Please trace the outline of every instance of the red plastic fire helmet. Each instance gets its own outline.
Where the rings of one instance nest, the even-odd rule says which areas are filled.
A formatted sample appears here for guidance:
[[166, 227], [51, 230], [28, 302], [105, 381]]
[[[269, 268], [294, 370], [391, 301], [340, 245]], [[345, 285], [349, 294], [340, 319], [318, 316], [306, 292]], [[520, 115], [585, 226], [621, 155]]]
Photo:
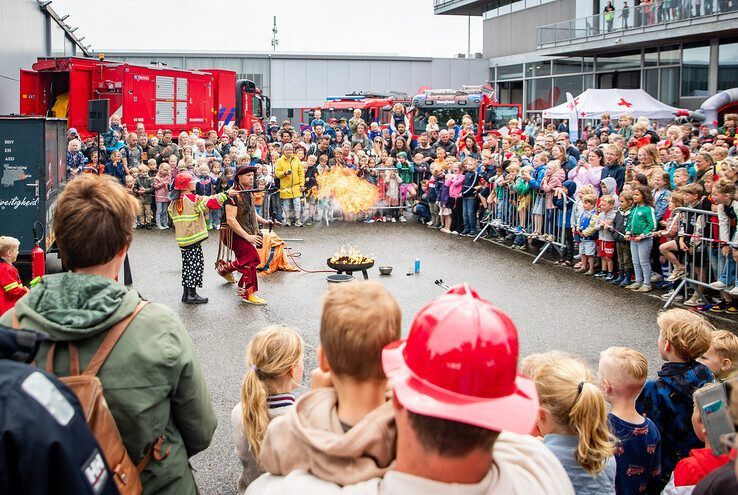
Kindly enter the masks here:
[[487, 301], [480, 298], [474, 290], [465, 284], [453, 287], [445, 294], [426, 305], [415, 318], [406, 341], [389, 344], [383, 351], [383, 368], [400, 403], [414, 413], [465, 423], [496, 431], [504, 430], [527, 434], [532, 431], [539, 409], [537, 395], [532, 380], [517, 376], [518, 344], [517, 330], [508, 315]]
[[174, 189], [176, 190], [183, 191], [187, 190], [190, 183], [195, 180], [194, 176], [188, 172], [180, 172], [176, 177], [174, 183]]

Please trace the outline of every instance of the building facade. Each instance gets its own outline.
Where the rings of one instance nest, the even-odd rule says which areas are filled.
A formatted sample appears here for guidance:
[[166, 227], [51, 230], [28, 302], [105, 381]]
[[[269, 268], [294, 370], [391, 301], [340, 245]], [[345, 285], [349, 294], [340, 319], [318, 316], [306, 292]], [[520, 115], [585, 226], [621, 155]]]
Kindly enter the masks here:
[[89, 54], [81, 39], [75, 33], [76, 29], [69, 26], [62, 19], [50, 6], [51, 2], [32, 0], [2, 0], [0, 11], [0, 114], [19, 113], [20, 69], [29, 69], [38, 57], [51, 56], [83, 56]]
[[484, 55], [489, 64], [489, 79], [495, 83], [501, 102], [522, 104], [526, 115], [531, 116], [566, 100], [566, 91], [576, 95], [588, 88], [641, 88], [666, 104], [695, 110], [710, 96], [722, 90], [738, 86], [738, 1], [704, 0], [699, 3], [688, 0], [663, 0], [641, 5], [640, 1], [612, 0], [614, 11], [606, 13], [607, 0], [497, 0], [493, 1], [451, 0], [434, 0], [435, 14], [483, 16]]
[[300, 121], [303, 109], [320, 107], [329, 96], [339, 96], [358, 91], [396, 91], [414, 95], [421, 87], [444, 88], [459, 88], [463, 85], [477, 85], [489, 80], [489, 65], [485, 59], [410, 57], [339, 54], [308, 54], [224, 52], [194, 52], [190, 53], [102, 51], [109, 60], [119, 60], [136, 64], [163, 63], [169, 66], [187, 69], [218, 68], [235, 71], [238, 78], [252, 79], [271, 99], [271, 113], [281, 119], [287, 118], [296, 123]]

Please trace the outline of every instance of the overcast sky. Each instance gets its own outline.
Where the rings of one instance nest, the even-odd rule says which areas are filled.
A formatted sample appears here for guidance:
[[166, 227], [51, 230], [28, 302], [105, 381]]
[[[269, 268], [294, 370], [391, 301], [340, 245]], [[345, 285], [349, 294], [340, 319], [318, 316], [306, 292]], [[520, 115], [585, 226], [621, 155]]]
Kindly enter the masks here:
[[[435, 56], [453, 56], [467, 51], [467, 16], [434, 16], [432, 0], [270, 0], [266, 1], [228, 0], [54, 0], [52, 6], [60, 16], [71, 14], [66, 21], [71, 27], [78, 26], [77, 36], [86, 36], [84, 43], [92, 43], [92, 50], [172, 50], [271, 51], [273, 15], [277, 16], [279, 52], [330, 52]], [[471, 17], [471, 53], [482, 51], [482, 17]]]

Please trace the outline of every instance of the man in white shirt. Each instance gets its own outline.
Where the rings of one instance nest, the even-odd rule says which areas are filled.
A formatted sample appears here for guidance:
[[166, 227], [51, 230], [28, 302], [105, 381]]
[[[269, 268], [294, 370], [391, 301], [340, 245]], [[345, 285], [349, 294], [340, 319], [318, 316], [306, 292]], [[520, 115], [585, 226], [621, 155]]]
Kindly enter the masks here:
[[397, 433], [397, 456], [394, 466], [383, 477], [344, 487], [323, 481], [305, 471], [294, 471], [286, 476], [263, 475], [249, 487], [246, 494], [417, 494], [508, 495], [559, 494], [572, 495], [574, 491], [566, 473], [552, 453], [539, 441], [527, 434], [533, 429], [539, 408], [534, 384], [528, 379], [517, 375], [518, 342], [516, 329], [509, 317], [464, 284], [454, 287], [421, 310], [414, 320], [407, 340], [391, 344], [384, 349], [382, 356], [383, 368], [393, 389], [393, 403]]

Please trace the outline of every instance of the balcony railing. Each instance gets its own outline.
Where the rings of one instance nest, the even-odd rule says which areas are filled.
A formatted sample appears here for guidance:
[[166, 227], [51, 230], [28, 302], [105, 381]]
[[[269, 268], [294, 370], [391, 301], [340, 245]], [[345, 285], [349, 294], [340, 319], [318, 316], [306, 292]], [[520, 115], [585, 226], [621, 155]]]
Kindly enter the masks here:
[[641, 32], [645, 29], [653, 26], [696, 21], [708, 17], [713, 17], [730, 12], [738, 12], [738, 1], [722, 0], [704, 0], [700, 3], [693, 4], [692, 0], [667, 0], [657, 2], [645, 3], [626, 9], [617, 10], [607, 14], [603, 13], [571, 20], [538, 27], [537, 32], [537, 44], [539, 48], [561, 44], [570, 44], [575, 41], [589, 41], [602, 38], [611, 33]]

